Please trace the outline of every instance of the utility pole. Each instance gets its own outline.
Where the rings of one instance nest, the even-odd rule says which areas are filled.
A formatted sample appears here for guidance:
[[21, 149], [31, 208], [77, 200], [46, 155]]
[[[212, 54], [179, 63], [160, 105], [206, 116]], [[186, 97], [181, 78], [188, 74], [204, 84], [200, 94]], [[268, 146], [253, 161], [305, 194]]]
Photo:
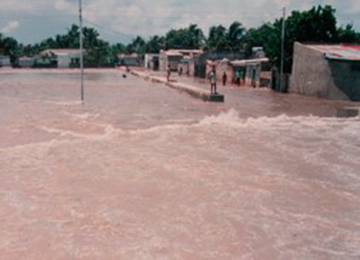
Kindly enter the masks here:
[[80, 36], [79, 40], [80, 44], [80, 61], [81, 79], [81, 101], [84, 102], [84, 69], [83, 50], [83, 27], [82, 8], [82, 0], [79, 0], [79, 22]]
[[280, 77], [280, 90], [281, 92], [285, 91], [284, 78], [284, 68], [285, 50], [285, 27], [286, 11], [286, 7], [284, 7], [283, 10], [283, 19], [282, 24], [281, 41], [281, 60]]

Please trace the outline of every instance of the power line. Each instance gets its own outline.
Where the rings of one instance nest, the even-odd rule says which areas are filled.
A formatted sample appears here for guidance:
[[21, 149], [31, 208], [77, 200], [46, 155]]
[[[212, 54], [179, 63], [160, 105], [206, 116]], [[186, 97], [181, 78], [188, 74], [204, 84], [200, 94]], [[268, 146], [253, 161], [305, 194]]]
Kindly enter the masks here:
[[105, 31], [106, 31], [115, 35], [118, 35], [127, 37], [132, 38], [136, 37], [136, 36], [121, 32], [117, 31], [114, 30], [106, 27], [106, 26], [91, 22], [86, 19], [83, 20], [86, 22], [86, 23], [96, 27], [100, 28]]

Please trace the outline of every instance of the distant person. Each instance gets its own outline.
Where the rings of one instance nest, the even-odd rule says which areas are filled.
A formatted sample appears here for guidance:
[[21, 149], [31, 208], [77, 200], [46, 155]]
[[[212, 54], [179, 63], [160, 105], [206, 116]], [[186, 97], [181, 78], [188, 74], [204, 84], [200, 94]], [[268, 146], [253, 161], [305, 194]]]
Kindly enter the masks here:
[[168, 65], [167, 70], [167, 81], [169, 82], [170, 81], [171, 71], [170, 65]]
[[240, 86], [240, 76], [241, 78], [240, 71], [238, 70], [236, 70], [235, 75], [235, 81], [236, 85]]
[[215, 95], [217, 94], [216, 83], [216, 73], [215, 68], [213, 68], [209, 75], [211, 86], [211, 95]]
[[189, 77], [190, 73], [189, 67], [187, 67], [186, 75]]
[[222, 81], [223, 79], [223, 86], [226, 86], [227, 80], [227, 75], [225, 71], [223, 74]]
[[181, 77], [183, 72], [183, 68], [181, 67], [180, 66], [179, 73], [180, 78]]

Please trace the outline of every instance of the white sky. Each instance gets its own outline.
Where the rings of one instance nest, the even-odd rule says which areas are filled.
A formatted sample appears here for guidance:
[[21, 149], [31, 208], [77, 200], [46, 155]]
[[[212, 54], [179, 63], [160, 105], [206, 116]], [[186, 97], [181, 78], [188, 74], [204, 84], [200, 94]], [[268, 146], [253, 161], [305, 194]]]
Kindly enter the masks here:
[[[264, 22], [271, 21], [281, 16], [281, 8], [286, 6], [289, 12], [295, 9], [305, 10], [319, 4], [324, 5], [329, 4], [336, 8], [338, 21], [340, 25], [351, 23], [360, 31], [360, 0], [354, 0], [223, 0], [99, 0], [83, 0], [85, 25], [94, 27], [100, 32], [101, 37], [111, 42], [126, 42], [137, 35], [146, 37], [157, 34], [162, 35], [172, 28], [186, 27], [191, 23], [196, 23], [207, 34], [210, 26], [221, 24], [227, 26], [234, 21], [239, 21], [247, 28], [260, 25]], [[72, 23], [78, 23], [78, 0], [1, 0], [0, 17], [0, 32], [13, 37], [24, 43], [31, 43], [38, 42], [49, 37], [53, 37], [57, 34], [64, 34]]]

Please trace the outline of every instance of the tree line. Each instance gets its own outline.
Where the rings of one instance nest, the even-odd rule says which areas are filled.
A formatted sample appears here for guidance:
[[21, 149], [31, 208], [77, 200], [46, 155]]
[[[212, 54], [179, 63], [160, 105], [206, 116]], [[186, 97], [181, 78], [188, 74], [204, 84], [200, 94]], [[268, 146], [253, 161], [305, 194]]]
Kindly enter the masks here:
[[[191, 24], [186, 28], [172, 29], [164, 35], [155, 35], [146, 39], [140, 36], [135, 37], [129, 44], [125, 45], [121, 43], [113, 44], [101, 39], [97, 29], [87, 27], [83, 28], [85, 54], [85, 63], [90, 66], [102, 66], [116, 63], [118, 53], [135, 53], [139, 54], [152, 53], [158, 53], [163, 49], [197, 49], [218, 51], [243, 52], [245, 58], [251, 57], [251, 51], [253, 46], [262, 46], [273, 65], [279, 66], [281, 49], [281, 34], [283, 19], [279, 18], [272, 22], [265, 23], [258, 27], [247, 29], [238, 21], [233, 22], [228, 28], [222, 25], [211, 26], [207, 38], [201, 29], [195, 24]], [[314, 7], [306, 11], [293, 11], [285, 20], [286, 29], [285, 38], [285, 71], [291, 73], [293, 49], [294, 42], [333, 44], [339, 43], [354, 44], [360, 43], [360, 35], [351, 24], [343, 26], [337, 26], [336, 11], [333, 7], [327, 5]], [[9, 37], [5, 37], [0, 34], [0, 54], [9, 55], [14, 63], [20, 56], [35, 56], [45, 49], [54, 48], [79, 48], [79, 27], [73, 24], [64, 35], [57, 35], [53, 38], [49, 38], [32, 45], [24, 45]]]

